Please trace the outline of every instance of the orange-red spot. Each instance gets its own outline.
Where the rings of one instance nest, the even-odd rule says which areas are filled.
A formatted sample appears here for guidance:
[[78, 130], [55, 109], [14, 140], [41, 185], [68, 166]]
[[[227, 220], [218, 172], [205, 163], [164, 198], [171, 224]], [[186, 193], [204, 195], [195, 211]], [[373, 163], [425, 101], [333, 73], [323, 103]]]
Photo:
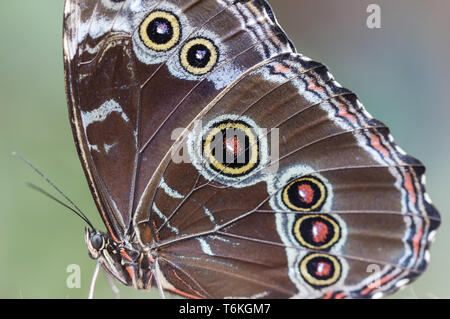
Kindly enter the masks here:
[[106, 227], [107, 227], [108, 231], [109, 234], [114, 241], [114, 242], [118, 243], [122, 242], [121, 241], [117, 239], [113, 232], [112, 228], [106, 219], [104, 219]]
[[235, 156], [236, 156], [242, 151], [242, 147], [237, 136], [233, 136], [235, 137], [227, 138], [224, 141], [224, 146], [226, 151], [231, 154]]
[[357, 119], [353, 114], [349, 113], [346, 106], [341, 104], [339, 104], [338, 107], [339, 109], [338, 116], [341, 117], [345, 118], [349, 120], [354, 123], [357, 123]]
[[126, 258], [127, 260], [132, 261], [132, 259], [127, 253], [124, 249], [121, 249], [120, 252], [120, 254]]
[[417, 233], [414, 235], [412, 240], [413, 246], [414, 257], [417, 257], [419, 252], [420, 244], [421, 239], [423, 235], [423, 227], [420, 227]]
[[313, 223], [312, 236], [313, 241], [317, 243], [321, 243], [325, 242], [329, 233], [329, 231], [328, 227], [325, 223], [318, 221], [317, 221]]
[[416, 204], [417, 199], [413, 183], [413, 180], [411, 175], [409, 172], [405, 172], [405, 176], [404, 187], [408, 192], [414, 204]]
[[287, 67], [280, 63], [279, 63], [274, 66], [274, 73], [288, 73], [292, 71], [289, 67]]
[[380, 287], [384, 284], [392, 280], [395, 277], [392, 275], [388, 275], [378, 280], [376, 280], [369, 284], [367, 286], [361, 293], [361, 295], [366, 295], [375, 289]]
[[313, 203], [314, 195], [314, 191], [312, 187], [310, 185], [306, 184], [301, 184], [299, 185], [298, 186], [298, 191], [299, 199], [304, 202], [310, 204], [312, 201]]
[[323, 93], [323, 91], [324, 91], [322, 87], [318, 86], [317, 86], [312, 80], [309, 84], [307, 89], [311, 91], [315, 91]]
[[381, 144], [381, 140], [380, 139], [377, 135], [373, 134], [370, 134], [370, 145], [384, 156], [388, 158], [390, 158], [390, 154], [388, 150]]
[[320, 277], [325, 277], [330, 275], [332, 268], [329, 262], [318, 262], [316, 269], [315, 274]]
[[331, 299], [332, 295], [333, 295], [333, 291], [329, 291], [331, 292], [328, 292], [322, 296], [322, 299]]
[[347, 295], [343, 292], [341, 292], [335, 295], [337, 296], [333, 297], [336, 299], [342, 299]]

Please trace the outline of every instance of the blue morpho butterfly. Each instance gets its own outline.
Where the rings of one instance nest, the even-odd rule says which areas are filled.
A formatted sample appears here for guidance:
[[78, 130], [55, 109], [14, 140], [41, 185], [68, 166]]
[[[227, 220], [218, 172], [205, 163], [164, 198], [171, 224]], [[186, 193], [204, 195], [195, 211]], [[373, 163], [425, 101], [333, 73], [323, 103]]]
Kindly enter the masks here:
[[74, 208], [88, 224], [86, 240], [90, 255], [110, 278], [138, 289], [158, 288], [163, 297], [166, 290], [188, 298], [370, 298], [390, 294], [413, 280], [425, 270], [429, 257], [429, 246], [441, 219], [425, 191], [424, 165], [398, 148], [384, 123], [372, 118], [352, 92], [340, 86], [324, 66], [298, 53], [278, 24], [268, 3], [262, 0], [174, 0], [170, 1], [118, 0], [66, 0], [64, 15], [64, 52], [66, 83], [70, 119], [79, 155], [93, 196], [106, 228], [106, 233], [95, 229], [83, 214]]

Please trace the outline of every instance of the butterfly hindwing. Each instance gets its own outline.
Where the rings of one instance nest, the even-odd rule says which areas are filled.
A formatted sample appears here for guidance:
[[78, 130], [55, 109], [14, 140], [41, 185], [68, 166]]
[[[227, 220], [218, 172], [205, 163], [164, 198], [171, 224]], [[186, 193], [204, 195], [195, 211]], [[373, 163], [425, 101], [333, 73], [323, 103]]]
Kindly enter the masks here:
[[[193, 127], [179, 147], [188, 147], [193, 165], [173, 162], [168, 156], [167, 164], [161, 166], [161, 183], [156, 187], [146, 210], [148, 220], [154, 224], [162, 258], [183, 265], [182, 270], [207, 293], [215, 297], [243, 296], [290, 297], [369, 297], [392, 292], [419, 275], [425, 268], [429, 245], [428, 238], [439, 223], [438, 215], [427, 199], [422, 182], [424, 170], [420, 162], [402, 152], [394, 142], [386, 126], [369, 115], [353, 93], [340, 87], [324, 67], [295, 53], [268, 63], [249, 73], [229, 88], [201, 117], [202, 129]], [[256, 133], [261, 159], [253, 170], [234, 176], [225, 173], [227, 166], [215, 170], [213, 161], [200, 151], [210, 131], [217, 127], [217, 123], [244, 123], [256, 130], [267, 128], [263, 134]], [[262, 90], [246, 90], [252, 83], [261, 83]], [[271, 157], [270, 151], [278, 153], [276, 158]], [[276, 127], [279, 140], [273, 138]], [[279, 150], [274, 149], [274, 143], [279, 143]]]

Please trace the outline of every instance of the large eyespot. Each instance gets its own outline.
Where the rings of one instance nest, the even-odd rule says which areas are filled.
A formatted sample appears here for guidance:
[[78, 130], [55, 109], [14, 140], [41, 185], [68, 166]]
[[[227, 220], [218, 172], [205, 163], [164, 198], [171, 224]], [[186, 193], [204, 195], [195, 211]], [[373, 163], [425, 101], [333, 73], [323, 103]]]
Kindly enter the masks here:
[[285, 205], [290, 209], [297, 211], [307, 212], [320, 210], [327, 196], [327, 191], [324, 183], [317, 178], [312, 176], [307, 176], [295, 180], [285, 187], [282, 194], [282, 199]]
[[316, 253], [312, 253], [303, 258], [299, 265], [301, 274], [304, 280], [309, 284], [317, 288], [321, 288], [329, 286], [335, 284], [339, 279], [341, 275], [342, 271], [342, 267], [338, 259], [334, 257], [329, 255]]
[[181, 29], [179, 20], [175, 15], [167, 11], [153, 11], [148, 15], [140, 25], [139, 34], [142, 41], [147, 47], [155, 51], [167, 51], [174, 47], [178, 42], [181, 36]]
[[302, 246], [313, 249], [327, 249], [336, 243], [340, 238], [340, 226], [336, 220], [330, 216], [320, 215], [302, 215], [294, 224], [293, 232], [295, 237]]
[[103, 248], [104, 244], [104, 240], [102, 235], [98, 233], [97, 233], [90, 235], [90, 241], [92, 246], [95, 250], [99, 251]]
[[224, 175], [233, 177], [245, 175], [252, 171], [259, 164], [259, 146], [258, 139], [252, 128], [242, 121], [237, 120], [235, 121], [225, 121], [215, 124], [208, 133], [203, 143], [203, 153], [205, 157], [209, 162], [212, 169]]
[[194, 75], [202, 75], [207, 73], [212, 70], [217, 63], [219, 56], [218, 50], [214, 43], [210, 40], [206, 38], [199, 37], [190, 40], [184, 45], [180, 53], [180, 62], [184, 69], [190, 73]]

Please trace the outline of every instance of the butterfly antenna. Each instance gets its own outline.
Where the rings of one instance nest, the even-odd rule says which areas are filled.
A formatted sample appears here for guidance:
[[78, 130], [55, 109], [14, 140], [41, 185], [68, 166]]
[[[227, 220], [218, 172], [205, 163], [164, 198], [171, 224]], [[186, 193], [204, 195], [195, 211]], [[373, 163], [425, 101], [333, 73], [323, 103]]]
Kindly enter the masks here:
[[61, 190], [52, 182], [38, 169], [29, 161], [17, 152], [13, 152], [12, 154], [17, 157], [23, 161], [29, 166], [39, 175], [54, 189], [69, 203], [73, 206], [71, 207], [58, 199], [41, 188], [33, 184], [29, 183], [28, 182], [28, 186], [37, 191], [56, 201], [57, 202], [70, 210], [85, 221], [91, 228], [91, 229], [95, 229], [92, 224], [86, 216], [76, 204]]
[[66, 204], [49, 193], [43, 189], [31, 183], [27, 183], [27, 186], [37, 191], [51, 199], [73, 212], [87, 223], [91, 228], [91, 229], [95, 229], [94, 228], [90, 222], [86, 217], [83, 213], [83, 215], [81, 214], [73, 208]]

